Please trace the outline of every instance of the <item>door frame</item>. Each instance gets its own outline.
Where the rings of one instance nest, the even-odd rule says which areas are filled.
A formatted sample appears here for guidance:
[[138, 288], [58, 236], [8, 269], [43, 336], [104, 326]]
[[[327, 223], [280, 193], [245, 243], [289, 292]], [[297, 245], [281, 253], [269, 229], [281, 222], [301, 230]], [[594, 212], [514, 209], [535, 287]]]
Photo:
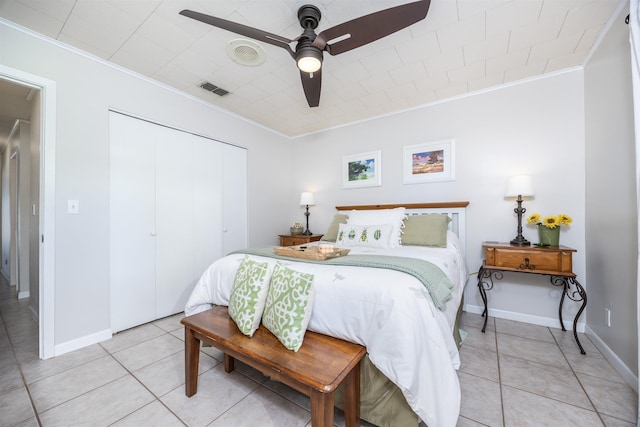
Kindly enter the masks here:
[[40, 171], [39, 218], [39, 229], [40, 241], [38, 253], [39, 259], [39, 281], [38, 285], [39, 293], [38, 316], [39, 338], [39, 358], [45, 359], [55, 356], [55, 297], [55, 158], [56, 136], [56, 82], [51, 80], [0, 64], [0, 78], [39, 90], [40, 96], [40, 152], [39, 167]]
[[20, 299], [24, 297], [22, 293], [22, 286], [20, 278], [20, 252], [21, 248], [20, 237], [20, 181], [19, 154], [19, 148], [15, 148], [9, 155], [9, 171], [10, 227], [10, 264], [10, 286], [12, 282], [16, 286], [17, 298]]

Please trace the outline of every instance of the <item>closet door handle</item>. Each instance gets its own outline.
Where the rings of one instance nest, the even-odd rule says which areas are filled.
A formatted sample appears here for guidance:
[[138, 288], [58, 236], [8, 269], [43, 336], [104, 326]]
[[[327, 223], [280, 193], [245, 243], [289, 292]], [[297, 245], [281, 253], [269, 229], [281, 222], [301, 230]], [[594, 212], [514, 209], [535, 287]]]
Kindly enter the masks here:
[[150, 234], [150, 236], [155, 237], [157, 234], [157, 232], [153, 231], [151, 231]]

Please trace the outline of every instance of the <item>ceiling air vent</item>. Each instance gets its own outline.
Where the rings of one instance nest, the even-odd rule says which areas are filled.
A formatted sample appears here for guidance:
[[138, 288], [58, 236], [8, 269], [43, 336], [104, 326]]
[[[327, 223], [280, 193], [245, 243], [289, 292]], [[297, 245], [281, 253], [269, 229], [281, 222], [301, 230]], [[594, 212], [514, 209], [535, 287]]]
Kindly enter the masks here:
[[223, 89], [208, 82], [205, 82], [200, 85], [200, 87], [217, 95], [222, 96], [223, 96], [229, 93], [228, 91]]
[[226, 47], [226, 53], [234, 62], [247, 66], [258, 66], [262, 64], [266, 61], [266, 54], [260, 45], [252, 41], [243, 39], [234, 39], [229, 42]]

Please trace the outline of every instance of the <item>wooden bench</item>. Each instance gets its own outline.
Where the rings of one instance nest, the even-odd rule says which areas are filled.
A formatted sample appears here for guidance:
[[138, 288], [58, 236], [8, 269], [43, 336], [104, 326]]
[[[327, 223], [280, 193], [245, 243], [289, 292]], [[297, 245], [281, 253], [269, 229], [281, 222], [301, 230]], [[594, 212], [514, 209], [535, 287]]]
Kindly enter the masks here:
[[229, 316], [227, 307], [217, 306], [209, 310], [184, 318], [181, 322], [185, 327], [185, 392], [189, 398], [197, 392], [199, 354], [201, 341], [209, 344], [224, 353], [224, 368], [227, 373], [233, 371], [235, 359], [249, 365], [275, 380], [283, 383], [310, 397], [311, 403], [311, 418], [313, 427], [333, 427], [334, 413], [334, 391], [344, 381], [344, 412], [347, 427], [357, 427], [360, 423], [360, 361], [367, 351], [363, 346], [309, 331], [306, 332], [302, 347], [296, 352], [286, 349], [271, 332], [261, 325], [251, 338], [243, 335]]

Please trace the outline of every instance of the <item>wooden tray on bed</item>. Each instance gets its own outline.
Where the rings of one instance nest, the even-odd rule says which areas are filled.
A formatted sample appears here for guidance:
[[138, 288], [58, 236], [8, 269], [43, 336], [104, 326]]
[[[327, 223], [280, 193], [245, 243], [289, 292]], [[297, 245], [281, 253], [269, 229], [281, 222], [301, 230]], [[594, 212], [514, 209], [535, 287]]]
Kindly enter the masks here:
[[274, 252], [279, 255], [283, 256], [314, 260], [324, 260], [344, 256], [350, 252], [350, 249], [340, 249], [334, 247], [332, 251], [328, 252], [320, 252], [318, 246], [299, 245], [297, 246], [274, 247]]

